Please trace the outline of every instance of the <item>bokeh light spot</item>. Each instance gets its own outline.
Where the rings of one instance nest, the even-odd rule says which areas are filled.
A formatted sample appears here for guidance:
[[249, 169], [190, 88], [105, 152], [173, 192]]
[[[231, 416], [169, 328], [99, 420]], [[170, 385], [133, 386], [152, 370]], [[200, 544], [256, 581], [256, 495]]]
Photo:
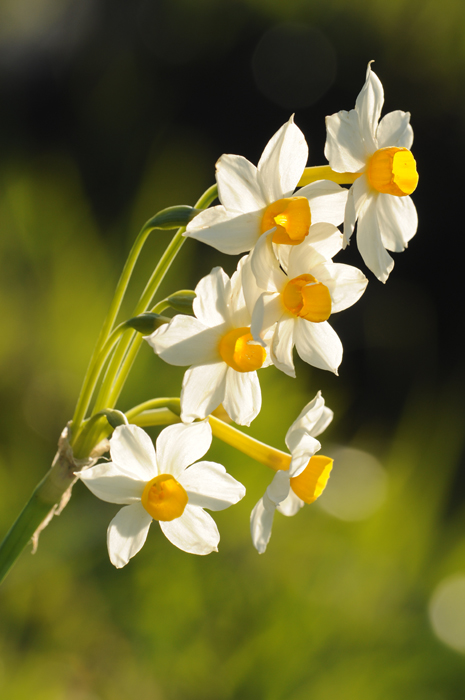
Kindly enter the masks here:
[[328, 513], [342, 520], [349, 521], [356, 521], [368, 518], [379, 508], [385, 499], [387, 488], [387, 476], [384, 469], [376, 458], [370, 454], [363, 451], [351, 448], [342, 448], [330, 451], [331, 455], [334, 460], [333, 470], [325, 492], [318, 501], [319, 505]]
[[465, 574], [449, 576], [439, 584], [432, 595], [429, 606], [429, 615], [431, 624], [436, 635], [445, 644], [460, 652], [465, 654]]
[[336, 53], [332, 44], [320, 30], [297, 23], [282, 23], [268, 30], [261, 38], [252, 57], [252, 68], [257, 88], [270, 100], [281, 107], [292, 109], [308, 107], [318, 101], [332, 85], [336, 76], [337, 64]]

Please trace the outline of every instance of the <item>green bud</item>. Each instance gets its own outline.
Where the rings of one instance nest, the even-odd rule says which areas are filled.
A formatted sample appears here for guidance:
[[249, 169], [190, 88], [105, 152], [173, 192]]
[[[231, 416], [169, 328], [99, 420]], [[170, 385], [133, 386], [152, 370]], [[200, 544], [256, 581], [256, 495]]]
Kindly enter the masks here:
[[187, 205], [180, 205], [167, 208], [162, 210], [146, 223], [144, 229], [153, 228], [157, 228], [165, 230], [173, 229], [187, 226], [187, 225], [201, 210], [192, 207]]
[[170, 318], [154, 313], [145, 313], [127, 320], [124, 324], [125, 327], [134, 329], [135, 330], [143, 335], [150, 335], [159, 327], [170, 322]]
[[180, 290], [166, 298], [165, 302], [166, 301], [172, 309], [181, 313], [192, 313], [193, 302], [197, 294], [192, 290]]
[[104, 415], [112, 428], [115, 428], [122, 425], [127, 425], [128, 421], [124, 413], [118, 410], [114, 409], [104, 409], [96, 415]]

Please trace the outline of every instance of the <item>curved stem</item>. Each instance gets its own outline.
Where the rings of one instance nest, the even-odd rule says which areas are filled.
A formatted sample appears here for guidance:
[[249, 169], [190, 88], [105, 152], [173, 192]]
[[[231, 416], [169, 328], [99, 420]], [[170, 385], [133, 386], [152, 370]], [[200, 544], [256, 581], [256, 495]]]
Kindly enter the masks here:
[[359, 178], [362, 173], [350, 173], [346, 172], [342, 173], [337, 172], [331, 169], [329, 165], [324, 166], [314, 166], [305, 168], [303, 175], [298, 183], [298, 187], [302, 187], [318, 180], [330, 180], [338, 184], [353, 184], [357, 178]]
[[[130, 279], [142, 248], [149, 234], [156, 228], [171, 228], [178, 220], [179, 212], [183, 210], [182, 215], [179, 220], [188, 221], [196, 210], [190, 207], [173, 207], [157, 214], [144, 225], [132, 247], [120, 278], [108, 313], [100, 332], [98, 340], [88, 367], [77, 403], [71, 425], [72, 443], [75, 444], [80, 427], [89, 405], [103, 365], [108, 353], [102, 358], [102, 350], [114, 324]], [[199, 208], [206, 208], [217, 197], [217, 188], [214, 186], [209, 188], [199, 200], [198, 204]], [[162, 275], [161, 280], [171, 264], [169, 261]], [[184, 229], [180, 228], [178, 232], [179, 237]], [[119, 361], [125, 356], [123, 352]], [[184, 214], [184, 209], [190, 210]], [[174, 253], [173, 259], [177, 252], [177, 249]], [[136, 312], [134, 316], [142, 312]]]
[[139, 255], [148, 236], [154, 228], [149, 221], [145, 224], [138, 235], [134, 243], [127, 259], [120, 277], [106, 318], [104, 322], [86, 373], [71, 425], [73, 434], [78, 430], [86, 412], [102, 366], [99, 362], [101, 351], [113, 326], [118, 313], [131, 276]]
[[[129, 331], [121, 341], [113, 357], [105, 379], [93, 410], [94, 414], [105, 407], [114, 407], [142, 342], [142, 336], [134, 338], [135, 332]], [[181, 228], [174, 236], [151, 276], [132, 315], [136, 316], [147, 311], [161, 283], [185, 240], [183, 236], [185, 228]], [[216, 185], [207, 190], [197, 202], [194, 208], [199, 209], [207, 208], [217, 195]], [[155, 306], [153, 311], [158, 312]]]
[[[208, 419], [211, 426], [213, 435], [238, 450], [264, 465], [276, 471], [290, 469], [291, 455], [261, 442], [214, 416], [209, 414]], [[171, 423], [180, 422], [180, 400], [176, 398], [162, 398], [145, 402], [125, 413], [129, 422], [143, 427]]]
[[210, 414], [208, 419], [212, 428], [213, 435], [228, 444], [266, 466], [276, 471], [289, 469], [291, 459], [290, 455], [257, 440]]
[[143, 413], [151, 410], [168, 409], [179, 418], [180, 412], [180, 399], [176, 397], [163, 397], [165, 398], [160, 398], [149, 400], [138, 405], [126, 412], [127, 421], [135, 423], [138, 416]]

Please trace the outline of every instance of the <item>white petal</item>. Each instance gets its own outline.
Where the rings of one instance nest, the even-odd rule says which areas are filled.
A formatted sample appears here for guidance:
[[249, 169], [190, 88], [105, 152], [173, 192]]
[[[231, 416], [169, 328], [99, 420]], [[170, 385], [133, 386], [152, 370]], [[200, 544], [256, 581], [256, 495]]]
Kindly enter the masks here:
[[152, 335], [144, 338], [159, 356], [167, 363], [178, 366], [213, 362], [219, 358], [218, 345], [222, 327], [212, 328], [207, 327], [194, 317], [180, 314], [172, 319], [169, 324], [164, 325], [155, 331]]
[[271, 294], [263, 293], [256, 302], [252, 316], [251, 333], [255, 340], [264, 344], [261, 338], [262, 332], [267, 330], [273, 325], [280, 320], [283, 315], [283, 307], [280, 294]]
[[217, 550], [220, 537], [217, 527], [213, 519], [203, 509], [196, 506], [192, 506], [188, 504], [180, 517], [170, 521], [160, 521], [160, 526], [167, 539], [178, 548], [186, 552], [201, 555], [205, 555]]
[[397, 110], [386, 114], [380, 122], [378, 128], [377, 134], [378, 148], [393, 147], [402, 147], [410, 149], [413, 142], [413, 130], [410, 124], [410, 113]]
[[[312, 244], [311, 242], [306, 239], [299, 245], [294, 247], [289, 256], [288, 279], [292, 279], [303, 274], [313, 274], [312, 270], [326, 260]], [[333, 234], [334, 227], [329, 224], [318, 224], [317, 227], [329, 227], [329, 235]]]
[[261, 392], [258, 377], [256, 371], [248, 372], [238, 372], [229, 367], [226, 373], [226, 383], [225, 396], [223, 401], [223, 405], [230, 418], [238, 424], [248, 426], [260, 412], [261, 406]]
[[113, 461], [123, 472], [137, 480], [149, 481], [158, 474], [155, 450], [151, 439], [147, 433], [141, 428], [135, 425], [131, 424], [117, 427], [114, 431], [110, 441], [110, 453]]
[[298, 497], [291, 488], [288, 497], [277, 506], [277, 510], [282, 514], [289, 517], [295, 515], [306, 503]]
[[289, 471], [283, 470], [278, 470], [266, 490], [266, 495], [274, 505], [277, 505], [287, 497], [290, 487], [290, 475]]
[[376, 211], [383, 244], [388, 250], [395, 252], [402, 252], [416, 232], [418, 224], [418, 219], [415, 206], [410, 196], [402, 197], [398, 197], [386, 194], [381, 194], [378, 198]]
[[366, 265], [376, 276], [380, 281], [385, 282], [388, 278], [394, 266], [394, 262], [391, 257], [386, 251], [382, 239], [376, 210], [377, 198], [374, 197], [369, 200], [368, 205], [361, 213], [358, 221], [357, 236], [357, 243], [359, 251]]
[[257, 168], [244, 157], [225, 153], [218, 161], [216, 165], [216, 177], [218, 185], [219, 199], [226, 209], [232, 212], [243, 213], [253, 212], [266, 207], [267, 203], [263, 195], [258, 179]]
[[[243, 280], [247, 275], [247, 271], [244, 276], [244, 268], [247, 270], [248, 265], [246, 264], [249, 258], [249, 255], [242, 257], [239, 261], [236, 269], [231, 278], [231, 294], [229, 302], [229, 309], [231, 325], [237, 328], [246, 327], [250, 326], [251, 320], [251, 316], [246, 304], [245, 295], [243, 285]], [[249, 274], [253, 279], [253, 272]]]
[[359, 116], [361, 132], [368, 153], [373, 153], [378, 147], [376, 139], [376, 134], [384, 100], [384, 93], [382, 85], [378, 77], [371, 69], [370, 63], [368, 66], [366, 76], [366, 81], [360, 93], [357, 98], [355, 108]]
[[295, 377], [295, 370], [293, 360], [294, 336], [296, 325], [296, 319], [287, 315], [283, 315], [277, 324], [274, 332], [271, 349], [271, 357], [276, 367], [291, 377]]
[[293, 432], [291, 438], [288, 438], [289, 446], [292, 452], [292, 457], [289, 469], [289, 473], [290, 477], [296, 477], [305, 470], [310, 460], [321, 448], [320, 442], [310, 435], [306, 430], [301, 429]]
[[214, 267], [211, 272], [200, 280], [195, 289], [196, 296], [193, 303], [193, 310], [197, 319], [203, 324], [208, 327], [218, 326], [229, 321], [229, 312], [228, 305], [231, 294], [231, 283], [229, 278], [221, 267]]
[[299, 190], [296, 194], [307, 198], [310, 204], [311, 216], [311, 223], [314, 224], [322, 222], [330, 223], [336, 226], [342, 223], [348, 194], [348, 190], [331, 181], [326, 180], [322, 180], [313, 183]]
[[280, 266], [287, 274], [289, 261], [289, 256], [295, 246], [288, 245], [282, 244], [273, 244], [273, 251], [278, 262]]
[[206, 210], [194, 218], [189, 224], [184, 235], [193, 238], [213, 247], [221, 252], [228, 254], [238, 254], [249, 251], [255, 244], [261, 234], [260, 226], [263, 213], [263, 209], [241, 214], [235, 211], [227, 211], [222, 205]]
[[265, 495], [255, 506], [252, 511], [250, 521], [251, 535], [254, 546], [260, 554], [265, 552], [271, 536], [272, 526], [276, 507]]
[[296, 349], [301, 359], [313, 366], [323, 369], [329, 370], [337, 374], [337, 370], [342, 360], [342, 344], [338, 336], [328, 322], [316, 323], [310, 322], [303, 319], [297, 319], [294, 337]]
[[364, 274], [357, 268], [349, 265], [337, 263], [324, 263], [313, 269], [312, 273], [317, 279], [327, 287], [330, 293], [332, 302], [331, 309], [331, 313], [335, 313], [345, 309], [356, 303], [366, 289], [368, 281]]
[[255, 276], [252, 269], [251, 262], [251, 253], [247, 255], [241, 268], [242, 283], [243, 293], [249, 314], [251, 316], [255, 305], [262, 292], [262, 290], [258, 287]]
[[219, 406], [223, 402], [226, 385], [226, 373], [228, 366], [222, 361], [216, 363], [195, 366], [186, 371], [184, 375], [181, 394], [181, 418], [183, 422], [188, 423], [197, 418], [203, 419]]
[[260, 499], [252, 511], [250, 521], [252, 541], [259, 554], [265, 551], [271, 535], [273, 519], [277, 504], [285, 500], [290, 490], [290, 482], [288, 473], [284, 471], [278, 471], [275, 475], [271, 483], [268, 487], [262, 499]]
[[315, 224], [310, 227], [309, 233], [306, 239], [307, 245], [311, 245], [324, 259], [329, 260], [337, 254], [342, 249], [343, 243], [343, 237], [339, 229], [331, 224], [321, 222]]
[[107, 542], [109, 555], [111, 563], [117, 568], [121, 568], [126, 565], [131, 558], [139, 552], [146, 540], [149, 529], [152, 519], [139, 502], [122, 508], [113, 519], [108, 527], [107, 536]]
[[272, 241], [272, 233], [262, 235], [250, 257], [250, 264], [258, 286], [262, 290], [275, 292], [281, 289], [286, 280], [284, 273], [280, 270], [278, 261], [274, 255]]
[[308, 159], [308, 149], [303, 132], [294, 124], [293, 115], [287, 123], [283, 125], [267, 144], [258, 164], [258, 171], [262, 189], [265, 194], [268, 204], [292, 194], [302, 175]]
[[324, 406], [319, 419], [313, 426], [311, 430], [311, 436], [316, 437], [322, 433], [332, 421], [334, 416], [334, 412], [330, 409], [328, 407]]
[[[112, 462], [103, 462], [91, 468], [75, 473], [86, 485], [93, 494], [102, 500], [113, 503], [124, 504], [128, 504], [140, 501], [145, 485], [147, 480], [139, 479], [129, 476], [125, 473], [116, 465]], [[156, 476], [155, 472], [152, 477]]]
[[354, 185], [350, 188], [349, 193], [344, 220], [344, 247], [348, 244], [355, 227], [355, 224], [369, 196], [369, 188], [366, 177], [363, 173], [355, 182]]
[[332, 169], [338, 172], [360, 172], [365, 168], [368, 156], [362, 137], [358, 114], [355, 109], [349, 112], [341, 111], [326, 118], [326, 122], [327, 136], [324, 153]]
[[307, 431], [313, 438], [322, 433], [333, 419], [333, 412], [325, 406], [325, 402], [320, 391], [316, 396], [304, 407], [297, 418], [290, 427], [286, 435], [285, 441], [288, 448], [292, 453], [291, 443], [293, 434], [297, 431]]
[[156, 442], [156, 450], [160, 474], [171, 474], [177, 479], [186, 468], [205, 455], [211, 446], [212, 438], [212, 430], [207, 420], [189, 424], [178, 424], [166, 427], [159, 435]]
[[321, 447], [320, 443], [314, 438], [324, 431], [333, 418], [333, 412], [325, 406], [324, 400], [319, 391], [314, 399], [306, 405], [289, 429], [286, 435], [285, 442], [292, 455], [291, 462], [289, 469], [289, 474], [294, 477], [299, 475], [306, 467], [310, 459]]
[[189, 504], [216, 511], [225, 509], [241, 500], [245, 495], [246, 491], [244, 486], [230, 475], [222, 465], [212, 462], [205, 461], [194, 464], [183, 472], [179, 480], [189, 497]]

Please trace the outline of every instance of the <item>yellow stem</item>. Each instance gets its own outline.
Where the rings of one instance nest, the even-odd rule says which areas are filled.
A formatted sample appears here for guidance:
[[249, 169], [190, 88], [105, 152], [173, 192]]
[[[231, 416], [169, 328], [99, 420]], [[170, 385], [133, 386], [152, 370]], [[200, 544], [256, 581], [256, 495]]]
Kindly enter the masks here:
[[213, 435], [252, 458], [276, 471], [289, 469], [291, 459], [290, 455], [274, 448], [253, 438], [221, 420], [210, 415], [208, 419], [212, 428]]
[[340, 173], [332, 170], [329, 165], [325, 166], [317, 166], [305, 168], [304, 172], [298, 184], [299, 188], [319, 180], [330, 180], [338, 184], [352, 184], [360, 177], [362, 173]]
[[[289, 469], [291, 458], [289, 454], [276, 449], [253, 438], [214, 416], [209, 414], [208, 418], [214, 436], [266, 466], [276, 471]], [[125, 413], [128, 421], [142, 427], [147, 427], [155, 425], [165, 425], [181, 421], [180, 417], [174, 411], [178, 410], [174, 404], [175, 400], [165, 399], [159, 399], [160, 404], [164, 401], [168, 407], [173, 402], [173, 411], [166, 407], [153, 408], [149, 408], [150, 405], [156, 405], [157, 401], [146, 402]], [[144, 406], [148, 407], [144, 411]]]

